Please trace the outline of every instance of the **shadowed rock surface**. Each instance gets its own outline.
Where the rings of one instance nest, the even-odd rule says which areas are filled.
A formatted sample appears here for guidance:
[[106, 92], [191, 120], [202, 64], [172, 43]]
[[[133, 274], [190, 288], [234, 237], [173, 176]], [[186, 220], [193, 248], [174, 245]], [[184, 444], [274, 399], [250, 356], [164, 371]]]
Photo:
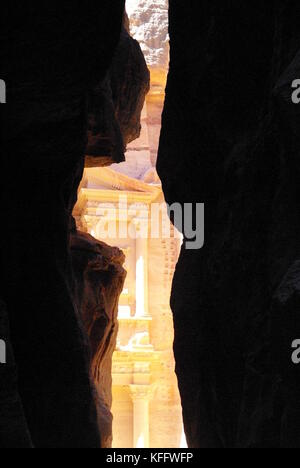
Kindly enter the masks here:
[[98, 167], [121, 162], [125, 160], [124, 154], [127, 144], [139, 137], [141, 128], [140, 120], [145, 98], [150, 86], [150, 74], [140, 47], [139, 43], [131, 37], [125, 27], [128, 20], [125, 15], [120, 40], [114, 55], [107, 77], [89, 92], [89, 110], [88, 144], [86, 151], [86, 167]]
[[123, 27], [120, 40], [109, 71], [113, 99], [116, 111], [116, 116], [119, 123], [125, 146], [140, 136], [141, 126], [140, 118], [146, 95], [150, 88], [150, 73], [140, 46], [138, 42], [130, 36], [129, 32]]
[[16, 447], [23, 448], [32, 448], [32, 445], [17, 387], [17, 371], [10, 341], [9, 336], [7, 312], [2, 301], [0, 301], [0, 339], [4, 341], [6, 346], [4, 362], [0, 361], [0, 448], [12, 448]]
[[205, 247], [198, 251], [187, 250], [183, 247], [175, 275], [171, 302], [174, 315], [176, 367], [182, 399], [185, 428], [190, 447], [227, 448], [235, 447], [258, 448], [265, 447], [300, 448], [300, 367], [291, 362], [292, 341], [300, 337], [299, 259], [300, 255], [299, 110], [292, 102], [290, 84], [299, 77], [300, 17], [300, 3], [278, 0], [268, 5], [263, 2], [224, 2], [188, 0], [184, 3], [174, 0], [169, 4], [171, 59], [158, 160], [158, 167], [167, 202], [205, 202]]
[[100, 448], [100, 439], [93, 386], [90, 381], [87, 342], [71, 290], [72, 280], [69, 246], [69, 230], [71, 213], [84, 163], [87, 124], [86, 105], [86, 94], [105, 77], [120, 36], [124, 5], [124, 1], [104, 1], [92, 1], [85, 5], [74, 2], [67, 5], [43, 4], [43, 7], [10, 3], [1, 13], [1, 29], [0, 73], [7, 85], [7, 104], [1, 108], [1, 196], [2, 215], [5, 223], [1, 231], [1, 268], [4, 278], [1, 284], [1, 296], [7, 305], [11, 335], [19, 376], [19, 391], [33, 444], [38, 448]]
[[99, 422], [101, 429], [101, 435], [102, 447], [110, 448], [112, 441], [112, 416], [110, 412], [112, 401], [112, 387], [111, 375], [112, 357], [116, 344], [118, 325], [117, 317], [119, 297], [122, 291], [126, 275], [123, 265], [125, 260], [124, 253], [117, 248], [109, 246], [84, 233], [76, 232], [71, 235], [71, 246], [73, 265], [75, 276], [75, 286], [77, 302], [84, 327], [88, 335], [91, 349], [91, 371], [98, 393], [97, 406]]

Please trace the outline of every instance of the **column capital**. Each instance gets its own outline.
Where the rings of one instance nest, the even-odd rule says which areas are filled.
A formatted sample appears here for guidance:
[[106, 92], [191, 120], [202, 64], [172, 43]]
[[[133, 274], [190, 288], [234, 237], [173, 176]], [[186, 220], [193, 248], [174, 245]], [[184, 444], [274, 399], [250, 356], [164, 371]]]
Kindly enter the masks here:
[[132, 399], [133, 403], [134, 402], [138, 400], [145, 400], [149, 401], [151, 399], [154, 390], [153, 385], [148, 385], [130, 384], [129, 387], [130, 391], [130, 395]]

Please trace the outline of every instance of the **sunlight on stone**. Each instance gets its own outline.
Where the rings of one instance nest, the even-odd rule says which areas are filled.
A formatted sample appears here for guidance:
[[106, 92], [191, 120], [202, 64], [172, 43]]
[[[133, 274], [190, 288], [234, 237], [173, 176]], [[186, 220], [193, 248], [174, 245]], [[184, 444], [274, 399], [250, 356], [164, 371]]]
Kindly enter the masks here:
[[180, 445], [180, 448], [188, 448], [188, 447], [185, 434], [184, 429], [183, 427], [182, 429], [182, 433]]
[[138, 440], [137, 444], [135, 448], [145, 448], [144, 437], [142, 434], [138, 439]]
[[[168, 0], [145, 1], [131, 0], [126, 3], [131, 25], [131, 31], [135, 38], [140, 41], [151, 75], [151, 89], [146, 99], [141, 118], [142, 127], [140, 137], [128, 145], [125, 162], [106, 168], [90, 168], [85, 171], [85, 183], [78, 194], [77, 222], [87, 227], [88, 231], [99, 240], [122, 249], [126, 257], [125, 269], [128, 275], [119, 301], [118, 318], [118, 336], [112, 364], [112, 380], [113, 448], [161, 448], [186, 448], [186, 442], [182, 427], [182, 411], [175, 369], [173, 350], [174, 331], [172, 314], [169, 303], [173, 276], [181, 245], [181, 238], [170, 223], [165, 208], [158, 220], [160, 235], [150, 237], [151, 213], [154, 204], [164, 204], [164, 199], [161, 185], [156, 169], [156, 164], [168, 62]], [[105, 226], [112, 221], [116, 224], [115, 238], [105, 238]], [[127, 204], [136, 208], [124, 214]], [[166, 226], [170, 236], [164, 239], [163, 233]]]

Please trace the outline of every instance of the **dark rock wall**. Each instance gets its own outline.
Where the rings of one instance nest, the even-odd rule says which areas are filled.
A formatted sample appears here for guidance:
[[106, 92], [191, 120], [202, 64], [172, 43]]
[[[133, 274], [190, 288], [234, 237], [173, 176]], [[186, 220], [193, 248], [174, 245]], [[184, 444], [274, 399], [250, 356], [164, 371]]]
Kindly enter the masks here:
[[18, 392], [17, 381], [17, 371], [9, 336], [9, 329], [7, 313], [4, 303], [0, 302], [0, 336], [6, 345], [5, 354], [5, 364], [1, 360], [0, 369], [0, 448], [32, 448], [32, 443], [30, 437], [22, 406]]
[[[0, 258], [3, 281], [0, 286], [0, 295], [6, 304], [10, 323], [11, 339], [18, 370], [18, 387], [32, 441], [36, 448], [100, 448], [100, 438], [93, 386], [90, 381], [87, 343], [72, 292], [72, 275], [69, 242], [70, 217], [84, 163], [87, 125], [86, 95], [106, 74], [119, 39], [125, 1], [105, 1], [75, 2], [65, 5], [46, 2], [42, 6], [23, 4], [12, 1], [1, 10], [1, 27], [0, 74], [7, 84], [7, 104], [1, 106], [1, 198], [2, 216]], [[18, 447], [18, 433], [21, 410], [16, 409], [15, 434], [2, 430], [5, 420], [1, 422], [1, 446], [9, 446], [14, 438]], [[19, 444], [30, 443], [24, 423], [24, 435]], [[8, 420], [9, 430], [13, 430], [13, 423]]]
[[176, 367], [182, 399], [185, 428], [190, 447], [215, 448], [244, 447], [300, 447], [300, 369], [291, 362], [291, 342], [300, 336], [299, 257], [300, 253], [299, 190], [299, 140], [300, 112], [291, 100], [291, 82], [300, 76], [300, 2], [287, 1], [261, 2], [216, 1], [173, 0], [169, 3], [171, 56], [158, 160], [158, 167], [167, 202], [205, 202], [205, 246], [197, 251], [182, 249], [175, 275], [171, 302], [174, 315]]
[[121, 37], [109, 71], [113, 99], [116, 113], [116, 117], [119, 123], [125, 146], [136, 139], [140, 136], [141, 126], [140, 117], [144, 105], [145, 97], [150, 88], [150, 72], [147, 66], [143, 53], [139, 44], [136, 40], [132, 38], [124, 26], [121, 33]]
[[121, 162], [125, 160], [126, 145], [139, 137], [141, 128], [140, 119], [145, 97], [149, 90], [150, 84], [150, 73], [148, 69], [139, 43], [131, 37], [125, 27], [128, 19], [125, 15], [121, 36], [110, 67], [105, 79], [100, 81], [89, 93], [88, 119], [89, 123], [88, 130], [88, 144], [86, 150], [86, 167], [97, 167], [111, 164], [115, 162]]

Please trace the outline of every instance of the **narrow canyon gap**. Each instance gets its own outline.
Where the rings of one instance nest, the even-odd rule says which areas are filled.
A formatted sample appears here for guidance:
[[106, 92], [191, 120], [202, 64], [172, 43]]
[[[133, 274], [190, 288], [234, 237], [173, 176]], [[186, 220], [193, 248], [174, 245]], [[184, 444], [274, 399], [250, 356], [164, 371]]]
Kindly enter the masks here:
[[[111, 396], [113, 379], [128, 378], [128, 361], [122, 376], [122, 361], [127, 346], [118, 342], [114, 362], [112, 356], [117, 340], [117, 319], [119, 295], [121, 307], [133, 307], [126, 295], [123, 252], [98, 240], [91, 222], [95, 192], [84, 192], [100, 181], [105, 189], [125, 187], [142, 193], [158, 182], [155, 170], [162, 86], [167, 67], [164, 47], [152, 47], [141, 39], [141, 46], [148, 63], [152, 63], [152, 89], [147, 103], [149, 136], [147, 149], [132, 141], [139, 137], [141, 113], [149, 86], [149, 73], [139, 44], [130, 37], [128, 17], [124, 16], [124, 1], [92, 1], [80, 7], [76, 1], [57, 10], [53, 4], [42, 7], [25, 6], [12, 0], [1, 16], [0, 73], [6, 85], [6, 104], [1, 105], [1, 199], [2, 215], [0, 259], [3, 278], [0, 288], [0, 333], [7, 343], [7, 367], [0, 367], [0, 447], [75, 448], [109, 447], [112, 442]], [[300, 446], [300, 368], [291, 361], [291, 343], [300, 336], [299, 308], [300, 258], [299, 186], [300, 108], [292, 103], [290, 84], [300, 76], [300, 4], [293, 1], [274, 0], [271, 5], [261, 2], [169, 0], [170, 65], [162, 123], [157, 168], [167, 203], [205, 203], [205, 246], [199, 250], [187, 250], [183, 244], [173, 283], [171, 298], [175, 332], [174, 352], [188, 446], [208, 448], [295, 448]], [[165, 0], [137, 0], [138, 13], [132, 13], [133, 0], [129, 0], [131, 24], [137, 38], [146, 30], [156, 40], [166, 40], [165, 25], [158, 13], [166, 8]], [[125, 145], [129, 144], [129, 169], [139, 174], [134, 183], [124, 179], [121, 168], [116, 178], [105, 166], [124, 161]], [[157, 419], [143, 436], [158, 445], [167, 432], [168, 424]], [[129, 343], [133, 349], [152, 350], [146, 325]], [[132, 373], [140, 382], [130, 382], [133, 401], [138, 396], [136, 385], [149, 377], [148, 367], [139, 362]], [[169, 315], [161, 327], [156, 319], [156, 347], [160, 347]], [[85, 165], [96, 178], [81, 181], [78, 204], [71, 218]], [[157, 401], [170, 402], [170, 387], [162, 385]], [[149, 171], [134, 157], [144, 151], [152, 164]], [[148, 317], [123, 317], [126, 323], [147, 323]], [[147, 418], [145, 401], [138, 401], [135, 408], [143, 408], [144, 423]], [[133, 431], [132, 439], [139, 443], [138, 432]], [[147, 302], [141, 293], [138, 303]], [[168, 281], [172, 268], [167, 266]]]
[[[106, 412], [106, 419], [102, 418], [102, 426], [106, 435], [112, 434], [112, 441], [105, 437], [105, 446], [111, 445], [115, 448], [185, 447], [182, 420], [182, 413], [177, 381], [174, 370], [172, 314], [169, 303], [172, 279], [182, 239], [170, 225], [159, 179], [155, 167], [156, 162], [166, 79], [169, 59], [168, 28], [168, 4], [166, 0], [153, 1], [133, 0], [126, 3], [128, 18], [123, 25], [138, 42], [129, 39], [124, 31], [110, 71], [114, 98], [118, 89], [122, 110], [118, 115], [123, 135], [130, 110], [134, 109], [134, 97], [147, 93], [140, 120], [135, 112], [126, 133], [131, 141], [125, 154], [126, 161], [104, 168], [97, 167], [98, 157], [94, 167], [86, 168], [80, 188], [74, 214], [78, 228], [84, 235], [74, 236], [73, 254], [76, 262], [76, 271], [80, 273], [79, 284], [83, 301], [82, 308], [85, 323], [92, 341], [93, 370], [96, 386]], [[159, 203], [162, 209], [154, 223], [159, 233], [158, 237], [152, 237], [150, 228], [153, 211]], [[120, 266], [122, 261], [127, 274], [121, 293], [117, 294], [122, 278]], [[131, 51], [138, 51], [140, 47], [144, 55], [125, 53], [127, 42], [132, 43]], [[82, 267], [80, 261], [86, 259], [84, 274], [85, 288], [82, 288]], [[163, 238], [162, 225], [170, 229], [170, 237]], [[140, 134], [134, 126], [133, 122], [141, 123]], [[147, 230], [146, 238], [139, 238], [139, 232]], [[150, 72], [150, 90], [149, 85], [149, 74], [145, 73], [146, 63]], [[114, 247], [103, 247], [101, 240]], [[115, 261], [110, 260], [104, 252], [110, 253]], [[110, 411], [113, 417], [112, 425]]]

